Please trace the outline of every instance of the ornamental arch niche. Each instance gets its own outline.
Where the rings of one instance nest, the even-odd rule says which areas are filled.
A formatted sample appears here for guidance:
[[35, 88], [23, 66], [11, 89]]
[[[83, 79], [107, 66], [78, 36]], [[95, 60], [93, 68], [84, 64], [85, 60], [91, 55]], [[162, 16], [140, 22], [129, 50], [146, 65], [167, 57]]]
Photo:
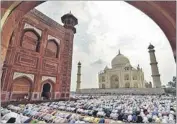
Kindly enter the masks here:
[[51, 39], [49, 40], [48, 40], [45, 52], [45, 56], [50, 57], [58, 58], [59, 52], [59, 46], [57, 42], [56, 43], [55, 39]]
[[20, 99], [24, 99], [25, 96], [28, 96], [29, 101], [31, 98], [31, 94], [33, 87], [33, 83], [31, 79], [29, 77], [25, 76], [20, 76], [22, 77], [18, 77], [14, 79], [11, 85], [11, 90], [10, 90], [11, 92], [10, 99], [16, 100]]
[[54, 95], [53, 93], [54, 91], [54, 82], [52, 80], [48, 79], [44, 81], [41, 83], [41, 97], [44, 99], [52, 99]]
[[125, 88], [130, 88], [130, 83], [128, 82], [125, 83]]
[[31, 51], [39, 52], [40, 42], [40, 35], [33, 29], [24, 29], [24, 31], [23, 31], [20, 44], [21, 46], [22, 47], [26, 49], [33, 50]]
[[116, 75], [112, 75], [110, 79], [111, 85], [110, 83], [110, 88], [119, 88], [119, 77]]

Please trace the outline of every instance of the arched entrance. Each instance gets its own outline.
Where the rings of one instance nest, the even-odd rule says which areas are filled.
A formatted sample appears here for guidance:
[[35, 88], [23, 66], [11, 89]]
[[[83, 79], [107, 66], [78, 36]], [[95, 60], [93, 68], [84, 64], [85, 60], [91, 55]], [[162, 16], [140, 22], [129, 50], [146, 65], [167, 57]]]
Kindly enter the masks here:
[[32, 81], [26, 77], [20, 77], [16, 79], [15, 79], [12, 84], [11, 89], [11, 95], [10, 99], [13, 100], [21, 100], [23, 99], [24, 101], [25, 95], [28, 100], [29, 100], [31, 99]]
[[125, 88], [130, 88], [130, 83], [128, 82], [125, 83]]
[[111, 88], [119, 88], [119, 79], [117, 75], [113, 75], [113, 77], [112, 75], [110, 81], [111, 83]]
[[42, 92], [41, 97], [43, 97], [45, 99], [50, 99], [51, 97], [51, 87], [50, 83], [45, 83], [42, 88]]
[[134, 88], [138, 88], [138, 83], [136, 81], [134, 84]]

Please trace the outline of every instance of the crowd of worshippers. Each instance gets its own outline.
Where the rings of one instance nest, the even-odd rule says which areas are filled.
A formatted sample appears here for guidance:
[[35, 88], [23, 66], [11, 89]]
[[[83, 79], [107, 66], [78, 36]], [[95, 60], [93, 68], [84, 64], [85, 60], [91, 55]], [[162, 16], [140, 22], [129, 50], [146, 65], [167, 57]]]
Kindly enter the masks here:
[[[120, 95], [118, 96], [101, 96], [94, 98], [89, 96], [85, 96], [84, 99], [80, 99], [76, 101], [69, 101], [49, 102], [37, 104], [32, 104], [13, 106], [15, 105], [8, 105], [7, 108], [1, 108], [1, 114], [3, 122], [9, 122], [8, 118], [12, 119], [9, 114], [14, 113], [14, 118], [18, 116], [19, 118], [23, 119], [22, 123], [44, 123], [48, 122], [53, 123], [92, 123], [109, 123], [113, 122], [124, 123], [163, 123], [176, 124], [176, 96], [154, 95], [148, 95], [144, 96], [140, 95]], [[81, 98], [84, 96], [80, 96]], [[85, 98], [87, 97], [90, 99]]]

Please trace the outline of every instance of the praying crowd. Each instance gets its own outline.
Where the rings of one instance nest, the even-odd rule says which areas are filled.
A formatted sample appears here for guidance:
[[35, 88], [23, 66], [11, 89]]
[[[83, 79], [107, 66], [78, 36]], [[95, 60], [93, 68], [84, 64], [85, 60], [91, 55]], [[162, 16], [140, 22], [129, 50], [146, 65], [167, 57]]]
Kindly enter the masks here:
[[5, 108], [1, 107], [1, 123], [13, 122], [20, 123], [68, 123], [72, 124], [77, 123], [111, 123], [115, 122], [120, 123], [163, 123], [176, 124], [176, 96], [156, 95], [124, 95], [110, 96], [106, 95], [104, 96], [96, 96], [98, 97], [90, 96], [76, 96], [80, 99], [76, 101], [68, 101], [48, 102], [37, 104], [26, 104], [28, 105], [21, 104], [17, 106], [13, 105], [9, 105]]

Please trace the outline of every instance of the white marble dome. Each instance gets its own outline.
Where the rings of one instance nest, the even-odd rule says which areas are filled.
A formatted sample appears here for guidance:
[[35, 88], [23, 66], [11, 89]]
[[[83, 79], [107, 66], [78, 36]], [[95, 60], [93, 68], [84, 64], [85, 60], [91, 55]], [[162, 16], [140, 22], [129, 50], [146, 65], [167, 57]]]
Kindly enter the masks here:
[[123, 67], [128, 64], [130, 64], [130, 63], [129, 59], [120, 53], [120, 50], [119, 53], [116, 57], [114, 57], [111, 63], [112, 64], [112, 68], [116, 68]]

